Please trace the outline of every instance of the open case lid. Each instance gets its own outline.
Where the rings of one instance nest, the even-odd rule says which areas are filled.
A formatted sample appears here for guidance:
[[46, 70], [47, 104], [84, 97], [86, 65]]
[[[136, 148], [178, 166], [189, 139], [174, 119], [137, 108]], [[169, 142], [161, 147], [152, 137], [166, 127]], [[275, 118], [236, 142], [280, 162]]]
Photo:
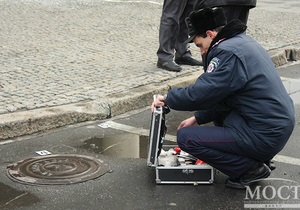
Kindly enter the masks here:
[[169, 108], [164, 106], [158, 106], [160, 107], [155, 107], [154, 111], [152, 112], [149, 138], [148, 147], [148, 152], [147, 165], [153, 167], [157, 166], [157, 159], [161, 151], [161, 150], [166, 132], [167, 129], [165, 123], [165, 114], [169, 112]]

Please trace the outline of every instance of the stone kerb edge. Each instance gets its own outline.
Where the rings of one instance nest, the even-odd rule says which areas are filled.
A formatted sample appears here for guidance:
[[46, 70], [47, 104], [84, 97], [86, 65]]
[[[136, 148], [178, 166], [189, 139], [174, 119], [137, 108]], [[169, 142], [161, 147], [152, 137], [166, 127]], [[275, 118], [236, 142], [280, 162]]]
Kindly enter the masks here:
[[288, 47], [284, 48], [274, 51], [269, 51], [270, 57], [271, 55], [272, 60], [276, 67], [278, 67], [286, 64], [290, 61], [299, 61], [300, 59], [300, 46], [298, 45], [297, 45], [293, 47]]

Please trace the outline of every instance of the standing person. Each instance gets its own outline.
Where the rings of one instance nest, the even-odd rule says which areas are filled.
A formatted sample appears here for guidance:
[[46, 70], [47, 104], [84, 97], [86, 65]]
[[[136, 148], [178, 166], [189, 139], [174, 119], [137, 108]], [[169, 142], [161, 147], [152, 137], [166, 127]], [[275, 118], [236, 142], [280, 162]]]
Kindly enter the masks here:
[[223, 9], [228, 22], [235, 19], [239, 19], [241, 21], [246, 25], [247, 25], [248, 18], [249, 14], [249, 10], [255, 7], [256, 7], [257, 0], [196, 0], [196, 1], [193, 8], [194, 11], [205, 8], [222, 7]]
[[193, 58], [189, 49], [189, 43], [185, 42], [188, 37], [188, 30], [185, 21], [185, 19], [193, 9], [193, 7], [195, 0], [164, 0], [162, 14], [160, 22], [159, 37], [159, 47], [157, 53], [158, 59], [157, 63], [157, 67], [170, 71], [180, 72], [182, 69], [180, 65], [186, 65], [197, 66], [201, 65], [201, 62]]
[[[194, 44], [200, 48], [201, 54], [206, 54], [205, 72], [198, 78], [194, 84], [184, 88], [175, 87], [170, 90], [166, 97], [160, 96], [152, 103], [152, 107], [167, 105], [172, 109], [186, 111], [195, 111], [194, 116], [180, 123], [177, 133], [177, 142], [181, 149], [200, 159], [229, 176], [226, 182], [227, 187], [242, 189], [256, 180], [268, 177], [271, 171], [264, 162], [272, 159], [286, 144], [293, 130], [295, 122], [295, 116], [293, 102], [286, 91], [275, 67], [269, 55], [260, 44], [244, 33], [247, 26], [237, 19], [226, 23], [225, 13], [222, 8], [205, 8], [191, 13], [189, 18], [195, 36], [189, 38], [189, 41], [193, 40]], [[218, 119], [220, 123], [215, 126], [198, 126]]]

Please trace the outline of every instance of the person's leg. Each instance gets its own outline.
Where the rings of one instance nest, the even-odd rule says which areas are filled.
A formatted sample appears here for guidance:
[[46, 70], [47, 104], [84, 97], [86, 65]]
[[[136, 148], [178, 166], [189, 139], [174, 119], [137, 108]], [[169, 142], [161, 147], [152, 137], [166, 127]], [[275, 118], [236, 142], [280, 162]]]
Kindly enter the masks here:
[[175, 45], [179, 31], [179, 20], [184, 10], [187, 0], [164, 0], [162, 16], [161, 15], [159, 34], [159, 48], [157, 52], [157, 54], [159, 61], [173, 61], [174, 59], [174, 55]]
[[188, 30], [187, 25], [185, 21], [186, 17], [188, 17], [190, 13], [192, 11], [194, 0], [189, 0], [184, 2], [186, 2], [186, 4], [183, 9], [182, 13], [179, 19], [179, 30], [178, 35], [176, 41], [175, 47], [176, 51], [175, 60], [176, 58], [185, 57], [191, 57], [191, 53], [189, 49], [189, 43], [185, 43], [188, 38]]
[[243, 7], [241, 10], [240, 14], [238, 19], [242, 21], [245, 25], [247, 25], [249, 14], [249, 12], [250, 8], [248, 7]]
[[200, 159], [227, 175], [232, 179], [237, 179], [243, 174], [251, 169], [257, 162], [257, 161], [248, 157], [243, 156], [243, 152], [237, 144], [234, 138], [228, 130], [228, 129], [222, 127], [208, 126], [193, 126], [189, 127], [185, 127], [178, 130], [177, 135], [177, 141], [180, 148], [184, 151]]
[[271, 170], [264, 163], [243, 155], [243, 152], [237, 144], [236, 141], [227, 128], [210, 126], [192, 126], [179, 129], [177, 133], [177, 141], [180, 148], [184, 151], [196, 157], [229, 176], [226, 182], [226, 186], [231, 188], [244, 189], [248, 185], [257, 180], [269, 177]]
[[227, 22], [232, 21], [230, 20], [238, 19], [244, 23], [245, 24], [247, 24], [249, 13], [249, 7], [241, 6], [224, 6], [221, 8], [223, 8], [225, 15], [226, 19], [227, 17]]
[[179, 30], [175, 45], [175, 62], [178, 64], [197, 66], [202, 65], [200, 61], [193, 58], [192, 57], [191, 51], [189, 50], [190, 46], [190, 43], [185, 42], [188, 38], [188, 28], [185, 20], [189, 15], [192, 11], [195, 0], [187, 0], [182, 12], [182, 13], [179, 20]]

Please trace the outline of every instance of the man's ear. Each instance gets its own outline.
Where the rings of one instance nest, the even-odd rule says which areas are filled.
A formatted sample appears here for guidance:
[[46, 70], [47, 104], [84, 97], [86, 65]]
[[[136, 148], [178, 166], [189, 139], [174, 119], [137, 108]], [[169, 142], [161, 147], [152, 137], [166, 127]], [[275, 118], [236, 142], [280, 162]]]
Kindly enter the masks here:
[[213, 39], [215, 38], [215, 34], [214, 31], [210, 30], [207, 30], [206, 33], [207, 36]]

